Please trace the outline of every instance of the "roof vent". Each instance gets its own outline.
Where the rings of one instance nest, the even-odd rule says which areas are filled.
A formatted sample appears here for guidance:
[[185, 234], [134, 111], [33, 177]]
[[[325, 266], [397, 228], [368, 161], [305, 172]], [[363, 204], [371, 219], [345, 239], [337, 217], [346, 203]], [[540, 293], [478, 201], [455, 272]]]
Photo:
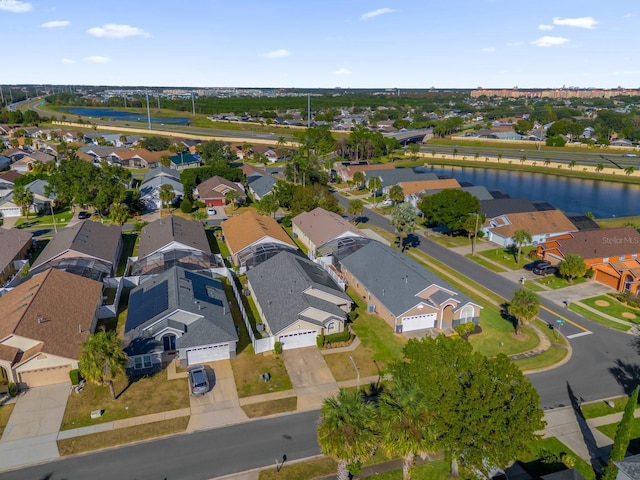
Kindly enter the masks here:
[[82, 325], [80, 324], [78, 324], [78, 332], [81, 333], [83, 332], [82, 327]]
[[44, 322], [45, 320], [42, 315], [37, 315], [37, 320], [38, 324], [40, 324]]

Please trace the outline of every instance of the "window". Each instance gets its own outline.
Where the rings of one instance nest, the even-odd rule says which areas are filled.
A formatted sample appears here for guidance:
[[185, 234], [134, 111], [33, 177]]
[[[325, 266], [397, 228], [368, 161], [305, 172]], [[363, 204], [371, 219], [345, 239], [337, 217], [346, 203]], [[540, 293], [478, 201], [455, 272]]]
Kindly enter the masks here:
[[145, 356], [140, 356], [134, 357], [134, 367], [136, 370], [146, 368], [151, 368], [152, 364], [152, 362], [151, 355], [143, 355]]
[[334, 322], [330, 322], [327, 326], [327, 330], [330, 331], [334, 329], [335, 327], [335, 326]]
[[176, 348], [176, 336], [174, 335], [165, 335], [163, 338], [163, 345], [164, 351], [174, 351]]
[[472, 320], [474, 312], [474, 308], [471, 306], [465, 306], [461, 312], [460, 317], [460, 322], [462, 323], [466, 323]]

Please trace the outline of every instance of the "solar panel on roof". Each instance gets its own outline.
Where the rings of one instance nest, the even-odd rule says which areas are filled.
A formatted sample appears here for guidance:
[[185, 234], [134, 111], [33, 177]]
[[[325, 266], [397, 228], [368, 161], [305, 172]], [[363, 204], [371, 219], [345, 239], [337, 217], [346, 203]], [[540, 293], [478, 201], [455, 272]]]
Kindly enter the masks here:
[[148, 320], [164, 311], [168, 308], [168, 284], [166, 279], [160, 283], [147, 290], [141, 288], [132, 292], [129, 301], [129, 308], [125, 327], [125, 331], [129, 331], [138, 327]]
[[186, 278], [192, 283], [193, 293], [195, 299], [207, 302], [222, 307], [223, 305], [222, 301], [216, 298], [209, 296], [207, 292], [207, 286], [217, 290], [223, 290], [222, 282], [199, 275], [189, 271], [184, 271], [185, 278]]

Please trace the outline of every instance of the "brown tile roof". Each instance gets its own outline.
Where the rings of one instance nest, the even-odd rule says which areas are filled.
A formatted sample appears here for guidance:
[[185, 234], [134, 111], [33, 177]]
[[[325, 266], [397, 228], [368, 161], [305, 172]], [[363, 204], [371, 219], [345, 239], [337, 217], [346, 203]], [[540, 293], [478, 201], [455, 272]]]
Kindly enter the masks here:
[[30, 244], [32, 240], [32, 234], [26, 231], [13, 228], [11, 229], [4, 229], [0, 228], [0, 273], [4, 270], [9, 263], [13, 262], [20, 251], [24, 248], [26, 244]]
[[43, 343], [40, 351], [72, 359], [78, 359], [83, 345], [89, 335], [96, 312], [102, 296], [102, 283], [60, 270], [50, 269], [33, 277], [0, 297], [0, 339], [5, 339], [13, 334]]
[[296, 244], [273, 218], [256, 214], [252, 211], [248, 211], [243, 214], [223, 221], [221, 225], [226, 242], [232, 254], [235, 254], [264, 237], [271, 237], [292, 246], [293, 248], [297, 248]]
[[94, 156], [84, 152], [78, 150], [77, 152], [76, 150], [76, 154], [79, 159], [84, 161], [93, 162], [93, 161], [95, 158]]
[[141, 231], [139, 243], [138, 254], [139, 259], [143, 258], [175, 241], [182, 244], [210, 255], [212, 253], [209, 244], [203, 225], [199, 222], [194, 220], [188, 220], [181, 217], [171, 216], [170, 217], [157, 220], [145, 226]]
[[529, 231], [532, 235], [536, 235], [548, 233], [550, 234], [577, 230], [574, 224], [559, 210], [550, 210], [546, 211], [542, 211], [519, 213], [514, 213], [505, 215], [512, 224], [495, 227], [492, 231], [506, 238], [512, 237], [516, 230], [524, 229]]
[[310, 212], [304, 212], [295, 217], [292, 221], [311, 241], [317, 248], [329, 241], [347, 232], [350, 232], [358, 236], [362, 236], [359, 230], [352, 224], [341, 216], [318, 207]]
[[22, 176], [22, 174], [18, 172], [13, 170], [10, 170], [0, 175], [0, 179], [10, 182], [14, 183], [16, 179]]
[[418, 193], [427, 190], [460, 188], [459, 182], [455, 179], [439, 179], [437, 180], [428, 180], [416, 181], [400, 182], [399, 184], [403, 189], [404, 194], [407, 195]]
[[592, 259], [614, 257], [619, 257], [625, 255], [640, 254], [640, 233], [632, 227], [618, 227], [620, 228], [585, 230], [571, 233], [571, 238], [557, 239], [550, 237], [548, 243], [553, 242], [557, 244], [557, 248], [564, 257], [570, 254], [578, 254], [587, 260]]
[[227, 192], [232, 189], [238, 192], [240, 198], [245, 200], [246, 196], [245, 190], [237, 184], [219, 176], [214, 176], [199, 184], [196, 188], [198, 194], [201, 199], [224, 199]]
[[126, 160], [130, 159], [134, 157], [139, 157], [149, 162], [153, 162], [160, 161], [163, 155], [169, 156], [174, 155], [168, 151], [152, 151], [145, 149], [141, 149], [118, 151], [117, 154], [121, 159]]
[[46, 246], [32, 266], [32, 270], [39, 268], [44, 264], [59, 257], [61, 254], [76, 253], [80, 256], [90, 256], [112, 264], [116, 261], [115, 257], [121, 242], [121, 228], [117, 225], [105, 225], [99, 222], [90, 220], [84, 220], [74, 225], [60, 230]]
[[263, 167], [258, 167], [251, 165], [247, 164], [243, 164], [240, 168], [245, 176], [248, 176], [254, 174], [266, 175], [266, 169]]
[[357, 165], [339, 166], [335, 169], [338, 171], [344, 171], [349, 178], [353, 177], [353, 174], [358, 171], [367, 172], [367, 171], [386, 170], [390, 169], [390, 166], [387, 164], [376, 164], [372, 165]]
[[19, 348], [6, 345], [0, 345], [0, 359], [10, 362], [12, 365], [18, 356], [19, 352]]

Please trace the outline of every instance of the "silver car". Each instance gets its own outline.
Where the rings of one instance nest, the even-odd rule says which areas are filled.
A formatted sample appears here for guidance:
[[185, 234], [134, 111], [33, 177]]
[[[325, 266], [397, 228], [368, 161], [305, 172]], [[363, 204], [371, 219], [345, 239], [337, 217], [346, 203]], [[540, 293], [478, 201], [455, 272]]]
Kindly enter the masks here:
[[209, 383], [206, 370], [203, 366], [199, 365], [195, 365], [188, 368], [187, 373], [191, 390], [191, 394], [196, 395], [203, 395], [209, 391]]

